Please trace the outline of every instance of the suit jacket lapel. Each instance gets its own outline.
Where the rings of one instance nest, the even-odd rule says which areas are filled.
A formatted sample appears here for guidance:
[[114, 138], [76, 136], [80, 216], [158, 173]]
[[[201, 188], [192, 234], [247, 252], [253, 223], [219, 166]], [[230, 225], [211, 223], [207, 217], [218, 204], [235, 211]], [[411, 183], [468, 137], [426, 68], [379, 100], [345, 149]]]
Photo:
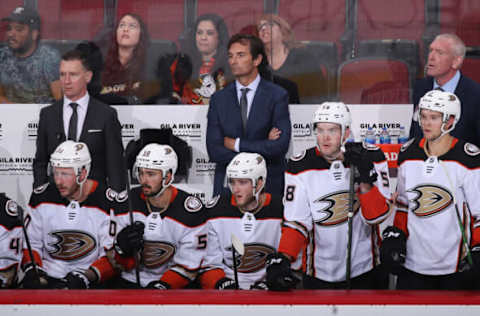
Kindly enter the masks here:
[[65, 141], [66, 139], [64, 122], [63, 115], [63, 100], [59, 100], [61, 101], [57, 101], [57, 105], [56, 109], [58, 117], [58, 122], [59, 122], [57, 126], [58, 130], [57, 131], [56, 138], [61, 142]]
[[83, 123], [82, 130], [80, 136], [79, 141], [81, 141], [86, 138], [88, 133], [89, 127], [89, 122], [94, 119], [93, 117], [94, 113], [93, 115], [92, 111], [93, 113], [92, 106], [93, 108], [91, 96], [88, 104], [87, 111], [84, 122]]
[[255, 117], [259, 117], [263, 114], [262, 112], [263, 108], [262, 104], [265, 99], [266, 99], [265, 95], [265, 91], [263, 88], [264, 79], [261, 78], [261, 79], [254, 96], [250, 110], [247, 121], [247, 131], [245, 131], [245, 135], [249, 133], [247, 132], [251, 130], [250, 126], [255, 123], [254, 122]]

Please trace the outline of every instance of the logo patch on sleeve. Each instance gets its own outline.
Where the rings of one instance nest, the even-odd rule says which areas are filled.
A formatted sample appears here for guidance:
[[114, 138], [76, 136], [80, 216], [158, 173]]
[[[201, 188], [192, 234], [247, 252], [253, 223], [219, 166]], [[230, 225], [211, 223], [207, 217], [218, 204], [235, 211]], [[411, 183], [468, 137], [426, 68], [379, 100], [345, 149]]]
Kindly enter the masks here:
[[402, 145], [400, 151], [403, 152], [415, 141], [415, 138], [413, 138], [411, 139]]
[[475, 145], [470, 143], [466, 143], [464, 146], [464, 149], [467, 154], [471, 156], [476, 156], [480, 154], [480, 149]]
[[44, 192], [47, 188], [49, 184], [48, 182], [35, 188], [33, 191], [35, 194], [40, 194]]
[[203, 206], [201, 201], [197, 198], [193, 196], [190, 196], [185, 199], [184, 206], [187, 211], [192, 213], [201, 210], [202, 206]]
[[206, 203], [205, 207], [211, 209], [209, 208], [213, 208], [218, 202], [220, 198], [220, 195], [217, 195], [211, 199]]
[[110, 188], [109, 187], [106, 191], [106, 198], [110, 201], [114, 201], [118, 194], [117, 192]]
[[18, 215], [18, 207], [16, 202], [12, 200], [8, 200], [5, 205], [5, 209], [7, 214], [13, 217], [17, 217]]
[[304, 149], [302, 152], [296, 153], [293, 155], [292, 155], [290, 159], [293, 161], [298, 161], [302, 160], [305, 156], [306, 155], [306, 151]]
[[125, 189], [124, 191], [122, 191], [116, 195], [116, 198], [117, 202], [121, 203], [126, 201], [128, 198], [128, 193]]

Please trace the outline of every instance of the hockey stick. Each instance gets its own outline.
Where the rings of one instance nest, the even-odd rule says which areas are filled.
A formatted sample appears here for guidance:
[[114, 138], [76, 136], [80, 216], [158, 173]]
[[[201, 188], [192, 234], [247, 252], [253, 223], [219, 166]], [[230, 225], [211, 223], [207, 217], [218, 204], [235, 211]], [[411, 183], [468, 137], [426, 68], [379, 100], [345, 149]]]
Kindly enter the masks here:
[[347, 289], [351, 289], [351, 269], [352, 235], [352, 231], [354, 211], [354, 182], [356, 169], [354, 165], [350, 162], [350, 171], [349, 188], [348, 211], [347, 218], [348, 232], [347, 247], [346, 270], [346, 281]]
[[235, 288], [239, 289], [238, 273], [238, 269], [236, 259], [236, 252], [238, 252], [242, 257], [244, 254], [244, 246], [242, 242], [232, 233], [231, 236], [232, 249], [233, 263], [234, 272]]
[[27, 247], [27, 250], [31, 260], [30, 262], [35, 275], [40, 285], [41, 281], [40, 276], [38, 272], [37, 265], [34, 258], [33, 253], [33, 252], [30, 241], [25, 225], [24, 210], [21, 206], [17, 204], [17, 215], [20, 221], [21, 221], [22, 229]]
[[456, 213], [457, 221], [462, 237], [462, 239], [466, 252], [467, 261], [471, 268], [473, 265], [473, 261], [467, 239], [465, 231], [457, 204], [456, 195], [455, 191], [456, 191], [448, 171], [445, 165], [439, 159], [439, 164], [441, 164], [446, 175], [448, 179], [450, 185], [452, 189], [453, 201], [455, 208]]
[[[128, 204], [128, 208], [130, 224], [133, 225], [134, 223], [133, 209], [132, 202], [130, 196], [131, 189], [131, 185], [130, 181], [131, 177], [130, 168], [129, 170], [128, 166], [127, 158], [124, 152], [124, 161], [126, 172], [127, 179], [126, 184], [127, 196]], [[139, 265], [138, 250], [134, 249], [135, 271], [136, 282], [138, 287], [141, 288], [140, 276], [139, 269]]]

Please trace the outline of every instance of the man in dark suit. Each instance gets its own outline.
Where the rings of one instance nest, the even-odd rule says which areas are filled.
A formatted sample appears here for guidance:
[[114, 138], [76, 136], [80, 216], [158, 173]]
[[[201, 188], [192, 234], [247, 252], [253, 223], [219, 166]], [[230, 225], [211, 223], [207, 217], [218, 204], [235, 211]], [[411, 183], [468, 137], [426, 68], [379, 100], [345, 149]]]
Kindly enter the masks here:
[[426, 71], [427, 77], [417, 81], [414, 88], [413, 97], [413, 103], [415, 106], [415, 111], [410, 131], [410, 137], [423, 137], [422, 131], [418, 123], [417, 113], [419, 100], [430, 90], [437, 89], [455, 94], [461, 102], [461, 117], [455, 128], [451, 133], [454, 136], [476, 145], [480, 147], [480, 84], [461, 74], [459, 70], [461, 68], [465, 55], [466, 50], [465, 45], [459, 37], [453, 34], [439, 34], [431, 44], [426, 67]]
[[77, 50], [73, 50], [63, 54], [60, 66], [60, 80], [64, 95], [63, 99], [43, 108], [40, 113], [35, 159], [33, 164], [34, 174], [34, 188], [48, 181], [47, 168], [50, 156], [57, 146], [67, 139], [86, 143], [91, 154], [92, 161], [90, 174], [89, 178], [105, 183], [116, 191], [124, 190], [126, 177], [123, 159], [123, 146], [121, 136], [121, 126], [118, 120], [116, 110], [105, 104], [89, 96], [87, 86], [92, 77], [92, 70], [84, 54]]
[[288, 105], [288, 93], [282, 88], [262, 78], [259, 74], [259, 67], [263, 67], [267, 61], [265, 55], [263, 44], [257, 37], [251, 35], [237, 34], [230, 39], [228, 46], [228, 59], [231, 70], [236, 80], [223, 89], [214, 94], [211, 99], [208, 114], [207, 137], [207, 150], [211, 161], [216, 163], [214, 183], [214, 195], [221, 193], [224, 189], [225, 171], [227, 165], [238, 152], [252, 152], [261, 154], [266, 159], [268, 174], [265, 190], [274, 194], [283, 195], [284, 173], [286, 166], [285, 156], [288, 150], [291, 133], [291, 126]]

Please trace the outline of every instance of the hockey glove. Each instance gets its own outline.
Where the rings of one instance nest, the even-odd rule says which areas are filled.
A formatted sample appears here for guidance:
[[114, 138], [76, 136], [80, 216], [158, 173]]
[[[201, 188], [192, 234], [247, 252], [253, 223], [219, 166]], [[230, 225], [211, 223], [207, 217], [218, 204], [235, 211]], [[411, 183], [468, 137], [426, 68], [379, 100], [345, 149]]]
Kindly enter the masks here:
[[268, 285], [263, 281], [258, 281], [251, 285], [250, 290], [269, 290]]
[[273, 253], [268, 255], [266, 259], [266, 270], [267, 274], [266, 283], [270, 290], [279, 291], [286, 291], [290, 289], [294, 288], [298, 280], [292, 273], [290, 260], [286, 256], [280, 253]]
[[345, 144], [346, 150], [344, 154], [345, 160], [345, 165], [354, 165], [358, 171], [358, 175], [355, 175], [354, 181], [357, 183], [367, 183], [373, 185], [377, 178], [377, 174], [374, 167], [373, 163], [369, 156], [368, 151], [364, 149], [362, 143], [355, 143], [351, 142]]
[[23, 284], [23, 288], [28, 289], [48, 289], [49, 287], [48, 276], [46, 272], [38, 266], [36, 267], [37, 273], [36, 273], [34, 268], [32, 264], [30, 264], [26, 266], [25, 270], [25, 274], [22, 282]]
[[159, 280], [154, 280], [156, 281], [151, 281], [147, 286], [146, 288], [151, 289], [166, 290], [170, 289], [170, 285], [167, 283], [163, 281]]
[[227, 278], [222, 278], [215, 284], [215, 288], [219, 290], [227, 290], [236, 289], [236, 285], [234, 280]]
[[65, 281], [66, 287], [69, 289], [88, 289], [90, 285], [90, 282], [88, 278], [85, 274], [85, 273], [80, 270], [73, 270], [66, 275], [64, 279]]
[[394, 226], [389, 226], [383, 231], [382, 236], [383, 240], [381, 245], [381, 249], [380, 253], [381, 261], [390, 272], [394, 274], [399, 274], [405, 261], [406, 255], [406, 242], [407, 238], [404, 232], [400, 229]]
[[144, 230], [145, 226], [143, 222], [136, 221], [133, 225], [129, 225], [122, 229], [118, 234], [116, 239], [115, 248], [116, 252], [120, 255], [124, 257], [129, 257], [133, 256], [134, 252], [138, 250], [142, 249], [144, 240], [143, 239]]

